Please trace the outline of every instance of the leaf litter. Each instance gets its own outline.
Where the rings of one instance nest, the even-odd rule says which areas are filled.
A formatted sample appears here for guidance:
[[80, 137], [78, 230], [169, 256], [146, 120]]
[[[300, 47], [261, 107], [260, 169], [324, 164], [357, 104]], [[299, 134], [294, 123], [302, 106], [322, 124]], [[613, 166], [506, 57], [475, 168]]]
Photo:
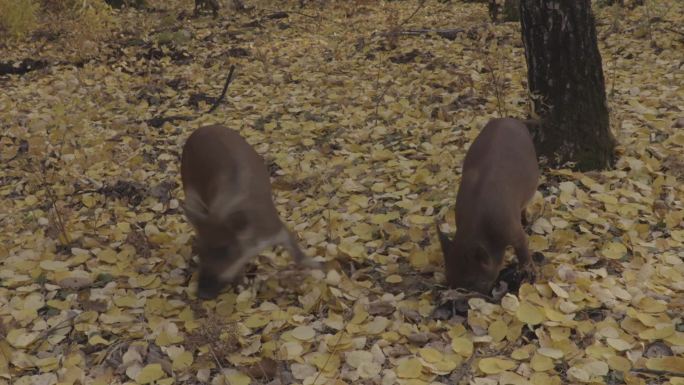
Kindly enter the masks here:
[[[49, 69], [3, 78], [0, 194], [0, 384], [290, 384], [552, 384], [571, 383], [684, 384], [684, 220], [681, 161], [684, 136], [678, 128], [683, 115], [681, 36], [672, 31], [681, 26], [682, 3], [662, 0], [633, 9], [595, 8], [614, 131], [621, 155], [614, 170], [581, 174], [567, 170], [547, 170], [531, 207], [530, 248], [544, 256], [536, 284], [525, 283], [491, 303], [481, 298], [468, 298], [461, 312], [435, 317], [444, 280], [438, 243], [433, 235], [433, 218], [445, 218], [453, 231], [453, 204], [464, 152], [482, 125], [499, 111], [518, 116], [526, 115], [525, 63], [516, 23], [489, 25], [484, 5], [429, 2], [416, 11], [414, 2], [354, 2], [307, 6], [299, 13], [292, 4], [275, 19], [269, 2], [256, 2], [251, 15], [222, 10], [222, 17], [178, 20], [174, 17], [189, 5], [168, 1], [155, 14], [125, 9], [116, 17], [116, 31], [81, 67], [62, 64], [69, 57], [56, 42], [26, 42], [7, 51], [18, 58], [34, 45]], [[280, 250], [265, 251], [241, 283], [212, 301], [196, 300], [191, 230], [182, 215], [178, 171], [180, 145], [194, 127], [219, 122], [239, 130], [271, 166], [277, 207], [309, 253], [326, 262], [325, 271], [300, 272]], [[438, 35], [390, 36], [375, 33], [397, 29], [403, 19], [407, 28], [463, 28], [463, 32], [447, 40]], [[223, 105], [214, 114], [203, 114], [218, 94], [229, 63], [240, 69]], [[495, 70], [504, 99], [497, 102], [490, 69]], [[196, 121], [159, 119], [172, 116], [197, 116]], [[140, 43], [114, 37], [139, 36]], [[178, 33], [160, 36], [165, 27]]]

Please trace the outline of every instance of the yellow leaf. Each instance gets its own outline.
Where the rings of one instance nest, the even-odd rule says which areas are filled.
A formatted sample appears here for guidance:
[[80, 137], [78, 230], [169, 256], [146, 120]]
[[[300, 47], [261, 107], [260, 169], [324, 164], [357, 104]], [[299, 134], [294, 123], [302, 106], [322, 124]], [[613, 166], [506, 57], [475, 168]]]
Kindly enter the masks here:
[[97, 204], [97, 200], [94, 196], [90, 195], [83, 195], [81, 200], [85, 207], [90, 208], [91, 208]]
[[589, 373], [582, 368], [580, 367], [575, 366], [570, 368], [567, 371], [568, 376], [573, 379], [577, 381], [584, 382], [589, 382], [591, 377]]
[[558, 297], [566, 299], [569, 298], [569, 294], [561, 287], [553, 282], [548, 282], [549, 286], [552, 290]]
[[448, 331], [448, 336], [452, 338], [460, 337], [464, 335], [466, 331], [465, 327], [461, 324], [460, 323], [451, 327]]
[[623, 244], [614, 242], [610, 242], [605, 244], [601, 250], [602, 255], [610, 259], [621, 259], [627, 252], [627, 248]]
[[104, 249], [99, 252], [96, 255], [98, 259], [99, 260], [110, 264], [114, 264], [118, 262], [117, 252], [111, 249]]
[[187, 351], [183, 351], [183, 352], [174, 357], [172, 363], [172, 367], [174, 371], [182, 371], [188, 368], [192, 365], [193, 361], [193, 356], [191, 352]]
[[238, 373], [233, 373], [226, 375], [227, 385], [247, 385], [251, 384], [251, 378], [243, 373], [237, 372]]
[[548, 374], [541, 372], [537, 372], [532, 374], [530, 378], [530, 382], [534, 385], [561, 385], [560, 377], [555, 376], [551, 376]]
[[543, 251], [547, 250], [549, 246], [547, 238], [539, 235], [533, 234], [535, 235], [531, 235], [528, 239], [529, 247], [531, 250], [538, 251]]
[[58, 286], [62, 288], [69, 289], [80, 289], [88, 286], [93, 283], [93, 279], [90, 273], [82, 270], [71, 270], [73, 271], [55, 272], [55, 280]]
[[370, 361], [366, 361], [359, 365], [357, 372], [361, 378], [368, 379], [374, 378], [381, 372], [382, 368], [378, 363]]
[[443, 354], [437, 350], [433, 348], [422, 348], [420, 349], [419, 350], [419, 354], [424, 360], [428, 362], [433, 363], [440, 361], [443, 359]]
[[144, 301], [137, 298], [133, 293], [129, 293], [128, 295], [124, 296], [115, 296], [113, 299], [115, 305], [120, 307], [131, 308], [138, 308], [144, 306]]
[[665, 339], [669, 337], [675, 333], [675, 328], [673, 324], [669, 323], [670, 324], [658, 324], [653, 328], [648, 329], [644, 330], [639, 333], [639, 338], [650, 341], [657, 340], [661, 340]]
[[484, 359], [479, 361], [478, 366], [480, 370], [486, 374], [496, 374], [512, 369], [516, 367], [516, 362], [508, 360], [495, 357], [482, 358]]
[[373, 354], [367, 351], [357, 350], [346, 353], [345, 358], [346, 358], [345, 362], [354, 368], [359, 368], [360, 365], [365, 362], [369, 362], [373, 361]]
[[315, 352], [307, 356], [307, 362], [312, 363], [320, 370], [323, 372], [329, 372], [336, 371], [341, 363], [340, 355], [327, 353]]
[[563, 357], [564, 355], [562, 351], [557, 349], [551, 348], [539, 348], [536, 352], [544, 356], [554, 359], [559, 359]]
[[283, 343], [280, 347], [280, 352], [284, 359], [291, 360], [300, 357], [304, 350], [303, 346], [298, 342], [290, 341]]
[[400, 275], [394, 274], [387, 276], [385, 280], [388, 283], [393, 283], [391, 284], [399, 283], [403, 281], [403, 279]]
[[396, 370], [397, 376], [400, 378], [408, 379], [417, 378], [421, 377], [421, 372], [423, 368], [422, 364], [417, 358], [411, 358], [400, 362]]
[[461, 356], [454, 353], [446, 353], [441, 360], [433, 363], [429, 363], [423, 362], [423, 365], [429, 367], [432, 373], [440, 375], [446, 375], [453, 371], [461, 364], [463, 360]]
[[554, 368], [553, 360], [550, 358], [537, 353], [535, 353], [530, 362], [532, 369], [538, 372], [542, 372], [550, 370]]
[[266, 325], [270, 322], [270, 320], [266, 315], [258, 313], [254, 313], [256, 314], [253, 314], [244, 321], [244, 325], [249, 328], [252, 329], [264, 327]]
[[162, 330], [159, 334], [155, 340], [155, 343], [160, 346], [167, 346], [179, 343], [183, 341], [183, 337], [175, 331], [166, 330]]
[[510, 371], [506, 371], [501, 373], [499, 380], [499, 385], [531, 385], [531, 382], [518, 374]]
[[102, 345], [108, 345], [111, 343], [110, 342], [99, 335], [93, 335], [93, 336], [89, 338], [88, 342], [91, 346]]
[[473, 344], [471, 340], [467, 338], [463, 337], [458, 337], [453, 339], [451, 345], [454, 352], [464, 357], [464, 358], [468, 358], [472, 355], [473, 351]]
[[299, 326], [292, 330], [291, 333], [292, 336], [301, 341], [308, 341], [312, 340], [315, 336], [315, 330], [311, 327], [307, 325], [303, 325], [305, 326]]
[[601, 377], [607, 375], [609, 370], [609, 366], [605, 362], [597, 360], [592, 360], [594, 361], [589, 361], [582, 364], [581, 367], [592, 377]]
[[667, 357], [651, 358], [646, 361], [646, 368], [653, 370], [660, 370], [672, 372], [684, 373], [684, 357], [678, 356], [671, 356]]
[[646, 296], [640, 300], [637, 306], [644, 311], [650, 313], [664, 313], [667, 309], [667, 305], [663, 301], [657, 300], [651, 297]]
[[428, 255], [423, 250], [419, 249], [415, 249], [411, 251], [409, 257], [409, 261], [412, 266], [417, 269], [421, 269], [428, 265], [429, 265], [430, 261]]
[[624, 351], [629, 350], [632, 346], [632, 344], [628, 343], [628, 342], [618, 338], [607, 338], [606, 340], [607, 344], [613, 348], [618, 351]]
[[373, 232], [375, 231], [375, 227], [370, 225], [366, 223], [361, 222], [351, 227], [351, 231], [360, 238], [367, 241], [373, 239]]
[[40, 368], [43, 372], [47, 372], [58, 369], [59, 361], [57, 357], [51, 356], [53, 357], [48, 357], [37, 359], [34, 362], [35, 365]]
[[25, 348], [34, 342], [38, 335], [38, 332], [29, 332], [25, 329], [14, 329], [9, 331], [6, 337], [7, 342], [11, 345], [16, 348]]
[[164, 376], [164, 372], [162, 368], [161, 364], [156, 363], [154, 364], [150, 364], [145, 366], [137, 375], [135, 379], [137, 383], [144, 385], [145, 384], [151, 383], [163, 377]]
[[530, 357], [530, 353], [526, 347], [520, 347], [522, 348], [515, 349], [511, 354], [511, 358], [515, 359], [516, 360], [525, 360], [529, 358]]
[[491, 337], [493, 342], [499, 342], [503, 340], [506, 336], [508, 332], [508, 328], [507, 324], [500, 319], [499, 319], [489, 324], [488, 332]]
[[391, 322], [390, 320], [384, 317], [378, 316], [373, 319], [373, 320], [364, 326], [368, 334], [373, 334], [373, 335], [382, 333], [390, 324]]
[[372, 223], [380, 225], [391, 221], [399, 218], [400, 217], [399, 212], [395, 211], [384, 214], [380, 214], [372, 215], [370, 217], [371, 224]]
[[620, 356], [612, 356], [608, 358], [607, 362], [610, 368], [614, 370], [623, 372], [627, 372], [632, 368], [631, 362], [627, 358]]
[[544, 317], [543, 313], [539, 309], [539, 308], [527, 302], [522, 302], [516, 311], [516, 315], [519, 320], [524, 323], [531, 325], [536, 325], [544, 321]]
[[408, 216], [409, 222], [415, 225], [422, 225], [431, 224], [434, 222], [434, 218], [430, 216], [426, 216], [415, 214], [413, 214]]
[[352, 258], [357, 259], [363, 259], [366, 254], [366, 250], [364, 245], [344, 238], [338, 246], [338, 250], [343, 253]]
[[41, 261], [39, 266], [43, 269], [45, 270], [52, 271], [63, 271], [67, 270], [69, 265], [68, 263], [64, 261], [48, 260], [45, 260]]

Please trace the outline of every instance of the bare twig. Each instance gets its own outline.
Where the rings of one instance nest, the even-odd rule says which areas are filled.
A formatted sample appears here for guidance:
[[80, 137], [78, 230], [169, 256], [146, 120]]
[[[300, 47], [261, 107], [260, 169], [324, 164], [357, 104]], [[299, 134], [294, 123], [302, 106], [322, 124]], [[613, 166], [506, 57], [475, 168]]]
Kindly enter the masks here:
[[644, 7], [645, 12], [647, 17], [646, 26], [647, 24], [647, 31], [651, 45], [652, 48], [658, 48], [653, 32], [653, 25], [652, 18], [650, 10], [650, 7], [647, 3]]
[[468, 359], [460, 365], [461, 366], [454, 371], [455, 374], [449, 379], [455, 384], [458, 383], [467, 375], [470, 374], [472, 362], [473, 362], [477, 355], [477, 351], [474, 351]]
[[609, 94], [612, 98], [614, 95], [615, 87], [617, 62], [616, 57], [616, 55], [613, 55], [611, 59], [612, 63], [611, 80], [611, 88]]
[[65, 327], [69, 327], [73, 326], [75, 319], [83, 313], [79, 313], [73, 312], [75, 313], [70, 314], [67, 318], [63, 320], [42, 332], [31, 344], [32, 345], [31, 352], [32, 353], [36, 350], [39, 344], [36, 345], [37, 342], [44, 340], [57, 330]]
[[205, 338], [209, 339], [209, 345], [208, 343], [209, 350], [220, 370], [223, 371], [223, 367], [221, 363], [214, 350], [213, 342], [210, 338], [207, 331], [205, 326], [202, 326], [202, 332]]
[[312, 383], [313, 384], [317, 384], [318, 382], [317, 381], [323, 371], [327, 365], [330, 359], [335, 353], [343, 335], [344, 335], [346, 326], [347, 326], [346, 321], [345, 323], [339, 333], [340, 333], [334, 345], [332, 350], [328, 355], [324, 364], [321, 368], [321, 369], [317, 374]]
[[426, 1], [427, 0], [421, 0], [417, 6], [411, 14], [405, 19], [397, 25], [396, 29], [400, 29], [403, 26], [418, 13], [419, 10], [425, 5]]
[[228, 75], [221, 94], [208, 111], [208, 113], [212, 113], [218, 106], [220, 103], [224, 98], [226, 94], [228, 87], [232, 81], [235, 68], [235, 65], [231, 65]]
[[378, 97], [375, 104], [374, 125], [377, 124], [378, 117], [379, 111], [379, 107], [380, 103], [389, 89], [390, 87], [393, 83], [392, 81], [388, 81], [385, 85], [383, 90], [381, 94]]
[[493, 85], [495, 95], [497, 102], [497, 109], [500, 117], [506, 117], [507, 112], [503, 103], [502, 98], [502, 92], [500, 82], [495, 70], [489, 61], [488, 52], [484, 55], [484, 61], [491, 76], [491, 80]]
[[47, 195], [53, 210], [55, 214], [55, 218], [60, 232], [64, 239], [65, 244], [71, 243], [70, 238], [66, 229], [65, 223], [59, 210], [57, 206], [57, 198], [51, 186], [48, 184], [47, 179], [45, 165], [44, 162], [41, 166], [41, 173], [43, 181], [43, 187]]
[[684, 36], [684, 31], [680, 31], [673, 28], [665, 27], [664, 29], [671, 32], [679, 34], [683, 36]]

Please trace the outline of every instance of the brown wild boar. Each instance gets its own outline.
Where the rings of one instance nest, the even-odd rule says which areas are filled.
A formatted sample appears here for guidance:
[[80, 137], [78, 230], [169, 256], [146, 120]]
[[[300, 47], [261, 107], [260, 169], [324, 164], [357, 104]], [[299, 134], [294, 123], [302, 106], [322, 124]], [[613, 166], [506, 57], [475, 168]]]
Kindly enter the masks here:
[[199, 251], [199, 270], [198, 297], [205, 299], [215, 298], [224, 286], [240, 276], [245, 265], [263, 249], [277, 245], [281, 245], [290, 252], [297, 263], [313, 267], [319, 266], [303, 253], [294, 236], [280, 219], [273, 201], [269, 173], [262, 158], [237, 132], [220, 125], [200, 127], [191, 134], [184, 146], [181, 163], [181, 175], [185, 196], [184, 209], [186, 216], [195, 229], [198, 237]]
[[452, 240], [436, 226], [444, 257], [447, 283], [451, 288], [463, 288], [489, 294], [503, 266], [505, 249], [509, 245], [513, 246], [521, 267], [530, 272], [534, 270], [522, 222], [525, 221], [525, 208], [535, 193], [540, 175], [534, 146], [526, 126], [520, 121], [509, 118], [491, 120], [481, 131], [468, 150], [463, 163], [461, 183], [456, 200], [456, 234]]

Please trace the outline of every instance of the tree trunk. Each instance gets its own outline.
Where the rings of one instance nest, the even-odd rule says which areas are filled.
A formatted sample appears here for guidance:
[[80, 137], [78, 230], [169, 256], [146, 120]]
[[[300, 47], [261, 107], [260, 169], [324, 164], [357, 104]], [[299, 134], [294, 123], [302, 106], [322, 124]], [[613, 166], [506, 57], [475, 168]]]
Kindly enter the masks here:
[[521, 15], [522, 33], [528, 70], [529, 89], [532, 96], [534, 112], [541, 118], [540, 124], [531, 128], [538, 154], [545, 157], [551, 166], [560, 166], [572, 161], [580, 171], [605, 168], [612, 164], [614, 154], [615, 140], [610, 131], [601, 58], [598, 48], [594, 20], [589, 0], [521, 0]]
[[503, 17], [503, 21], [516, 22], [520, 20], [520, 0], [505, 0], [502, 10]]

